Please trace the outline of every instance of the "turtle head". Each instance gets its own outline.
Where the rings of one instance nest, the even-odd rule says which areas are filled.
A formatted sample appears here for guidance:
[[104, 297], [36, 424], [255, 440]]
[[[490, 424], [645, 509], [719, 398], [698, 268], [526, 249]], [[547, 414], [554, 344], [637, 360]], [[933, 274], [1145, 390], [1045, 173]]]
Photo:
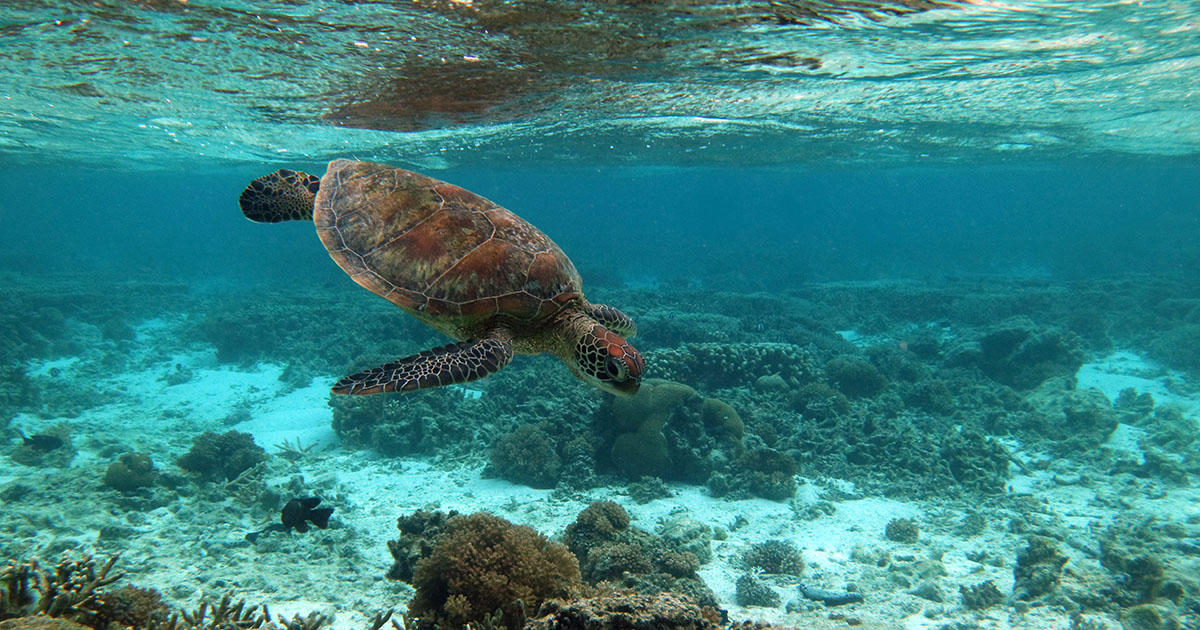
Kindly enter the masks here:
[[601, 325], [594, 323], [584, 329], [575, 347], [574, 364], [567, 363], [580, 379], [604, 391], [620, 396], [631, 396], [638, 391], [645, 365], [642, 355], [623, 337]]

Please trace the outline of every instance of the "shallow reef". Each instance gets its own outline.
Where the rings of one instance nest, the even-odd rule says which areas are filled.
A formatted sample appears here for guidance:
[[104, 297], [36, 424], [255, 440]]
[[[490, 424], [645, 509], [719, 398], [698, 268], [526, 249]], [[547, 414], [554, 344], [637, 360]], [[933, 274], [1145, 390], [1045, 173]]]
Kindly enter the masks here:
[[511, 628], [548, 623], [547, 616], [570, 615], [573, 609], [612, 606], [610, 614], [632, 611], [631, 606], [666, 606], [672, 616], [687, 613], [694, 621], [722, 619], [716, 599], [696, 573], [701, 563], [695, 554], [672, 541], [632, 526], [627, 513], [618, 504], [606, 501], [590, 504], [562, 534], [562, 543], [553, 542], [533, 530], [485, 513], [466, 515], [419, 511], [399, 519], [400, 539], [388, 543], [395, 563], [388, 577], [410, 581], [417, 590], [407, 613], [421, 626], [460, 627], [469, 623]]
[[[1200, 616], [1200, 521], [1190, 511], [1200, 460], [1194, 397], [1197, 280], [1140, 279], [1066, 282], [965, 279], [911, 283], [813, 285], [759, 295], [683, 288], [603, 289], [594, 298], [623, 305], [637, 320], [649, 374], [638, 397], [615, 399], [578, 382], [554, 358], [525, 356], [481, 382], [399, 396], [327, 397], [323, 385], [347, 371], [391, 360], [443, 341], [387, 304], [330, 301], [324, 288], [202, 296], [174, 283], [48, 284], [62, 295], [43, 294], [35, 282], [17, 282], [0, 319], [0, 454], [0, 554], [11, 557], [3, 622], [27, 624], [42, 591], [13, 595], [14, 570], [32, 580], [30, 549], [46, 576], [67, 551], [75, 586], [95, 582], [105, 565], [78, 553], [123, 554], [106, 576], [129, 571], [122, 581], [99, 586], [112, 608], [101, 611], [80, 591], [69, 614], [50, 618], [57, 628], [227, 628], [226, 622], [292, 630], [318, 618], [285, 619], [262, 608], [204, 595], [232, 590], [251, 600], [298, 602], [321, 593], [323, 615], [343, 614], [378, 630], [389, 623], [375, 608], [407, 609], [410, 624], [490, 628], [728, 628], [725, 614], [819, 627], [890, 627], [911, 622], [945, 628], [985, 627], [1004, 619], [1079, 629], [1194, 627]], [[293, 394], [313, 407], [276, 424], [288, 432], [316, 417], [325, 441], [317, 446], [255, 444], [250, 432]], [[244, 538], [278, 519], [288, 498], [318, 496], [337, 509], [328, 530]], [[1103, 369], [1132, 383], [1118, 394], [1085, 388], [1087, 371]], [[230, 384], [252, 376], [238, 401], [204, 399], [204, 383]], [[48, 451], [17, 433], [62, 440]], [[378, 524], [393, 522], [400, 534], [388, 542]], [[429, 488], [406, 489], [410, 473]]]

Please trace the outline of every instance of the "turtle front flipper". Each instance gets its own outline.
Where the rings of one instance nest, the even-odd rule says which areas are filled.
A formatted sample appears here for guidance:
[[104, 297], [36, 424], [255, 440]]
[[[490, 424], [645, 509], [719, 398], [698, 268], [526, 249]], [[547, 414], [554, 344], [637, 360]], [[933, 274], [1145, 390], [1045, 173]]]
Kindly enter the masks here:
[[607, 328], [624, 337], [632, 337], [636, 335], [637, 328], [635, 322], [627, 315], [615, 307], [601, 304], [590, 305], [589, 315], [595, 320]]
[[419, 389], [469, 382], [485, 377], [498, 371], [510, 362], [514, 353], [511, 336], [497, 336], [478, 339], [471, 339], [429, 350], [368, 370], [344, 377], [331, 388], [334, 394], [364, 395], [388, 392], [407, 392]]
[[252, 221], [272, 223], [293, 220], [313, 220], [315, 198], [320, 186], [320, 178], [307, 173], [285, 169], [281, 169], [273, 173], [255, 179], [245, 188], [239, 199], [239, 204], [245, 216]]

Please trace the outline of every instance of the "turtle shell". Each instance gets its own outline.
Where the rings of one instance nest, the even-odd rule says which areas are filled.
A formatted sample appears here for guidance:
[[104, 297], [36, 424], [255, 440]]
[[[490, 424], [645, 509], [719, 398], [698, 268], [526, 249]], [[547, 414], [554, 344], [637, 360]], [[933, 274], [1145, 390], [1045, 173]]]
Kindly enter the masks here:
[[362, 161], [336, 160], [330, 163], [315, 200], [314, 220], [319, 237], [336, 263], [358, 284], [431, 324], [448, 317], [465, 324], [500, 315], [533, 322], [551, 316], [580, 294], [581, 280], [574, 266], [561, 249], [541, 231], [503, 207], [459, 187], [392, 166]]

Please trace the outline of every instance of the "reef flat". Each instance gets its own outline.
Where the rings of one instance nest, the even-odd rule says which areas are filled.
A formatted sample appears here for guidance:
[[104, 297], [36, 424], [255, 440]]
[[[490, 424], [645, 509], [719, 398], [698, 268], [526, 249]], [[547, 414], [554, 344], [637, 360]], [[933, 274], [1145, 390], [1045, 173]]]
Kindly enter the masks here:
[[[0, 307], [0, 420], [7, 440], [0, 450], [0, 557], [53, 564], [63, 554], [116, 555], [125, 583], [159, 590], [168, 604], [186, 608], [230, 592], [286, 617], [319, 611], [337, 628], [366, 628], [379, 610], [408, 608], [420, 589], [396, 570], [412, 515], [485, 512], [564, 544], [580, 564], [579, 585], [647, 596], [666, 592], [728, 613], [729, 618], [803, 627], [956, 628], [1194, 628], [1200, 609], [1200, 440], [1200, 291], [1196, 280], [1129, 277], [1063, 283], [1043, 279], [969, 278], [916, 282], [815, 284], [780, 293], [717, 292], [692, 286], [600, 287], [588, 293], [633, 315], [650, 377], [637, 397], [615, 400], [576, 381], [551, 357], [518, 357], [504, 372], [475, 383], [399, 396], [334, 397], [328, 387], [339, 376], [440, 343], [437, 335], [388, 306], [348, 289], [302, 286], [288, 292], [229, 287], [201, 291], [180, 283], [7, 274]], [[328, 529], [244, 537], [277, 520], [287, 500], [316, 495], [335, 510]], [[606, 537], [578, 544], [580, 521], [610, 501], [628, 517]], [[434, 618], [458, 620], [443, 601]]]

